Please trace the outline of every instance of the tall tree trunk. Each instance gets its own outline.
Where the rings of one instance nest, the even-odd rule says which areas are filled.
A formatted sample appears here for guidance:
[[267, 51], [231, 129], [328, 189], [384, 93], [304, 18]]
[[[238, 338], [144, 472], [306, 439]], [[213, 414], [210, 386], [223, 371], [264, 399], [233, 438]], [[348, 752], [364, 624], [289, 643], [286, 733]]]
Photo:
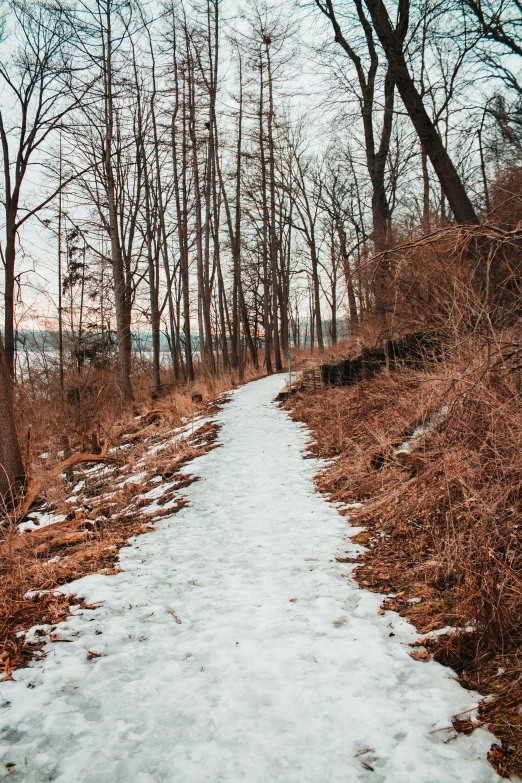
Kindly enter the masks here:
[[313, 309], [319, 350], [323, 352], [324, 346], [320, 300], [319, 261], [315, 230], [317, 219], [317, 205], [314, 207], [310, 202], [307, 190], [307, 183], [305, 171], [303, 169], [299, 156], [295, 154], [295, 161], [298, 174], [298, 186], [300, 190], [302, 203], [299, 205], [296, 200], [296, 208], [300, 216], [303, 231], [310, 253], [312, 280], [312, 292], [314, 306]]
[[150, 312], [152, 340], [153, 374], [154, 391], [158, 394], [161, 389], [160, 366], [160, 323], [159, 300], [159, 288], [157, 255], [153, 250], [153, 230], [151, 210], [151, 191], [148, 168], [144, 160], [144, 175], [145, 191], [146, 219], [147, 223], [146, 234]]
[[19, 494], [24, 489], [26, 482], [25, 472], [15, 426], [12, 391], [12, 380], [5, 359], [4, 347], [1, 332], [0, 335], [0, 506], [11, 507]]
[[16, 239], [15, 216], [11, 217], [8, 213], [7, 219], [6, 232], [6, 244], [4, 256], [5, 262], [4, 307], [5, 362], [10, 375], [14, 376], [15, 343], [14, 326], [14, 280], [16, 249]]
[[[160, 319], [159, 296], [159, 260], [158, 243], [154, 241], [155, 235], [156, 213], [153, 221], [153, 209], [158, 203], [158, 199], [152, 196], [153, 185], [145, 143], [145, 134], [146, 130], [142, 110], [142, 99], [136, 59], [135, 56], [133, 61], [136, 95], [136, 112], [135, 141], [137, 150], [136, 155], [139, 182], [143, 177], [145, 200], [145, 239], [147, 254], [152, 351], [153, 383], [155, 395], [161, 392], [160, 363]], [[154, 115], [155, 88], [154, 69], [153, 65], [153, 89], [150, 102], [151, 114]], [[160, 201], [162, 197], [161, 190], [158, 194]], [[158, 141], [155, 135], [154, 141], [156, 146]]]
[[171, 119], [171, 142], [174, 177], [174, 186], [180, 259], [180, 284], [183, 303], [183, 313], [185, 344], [185, 361], [187, 378], [190, 382], [194, 380], [190, 319], [190, 284], [188, 250], [188, 212], [186, 186], [186, 172], [187, 168], [186, 151], [187, 146], [186, 133], [186, 102], [184, 89], [181, 111], [182, 133], [181, 172], [179, 171], [178, 158], [177, 132], [176, 125], [180, 107], [178, 62], [176, 48], [175, 26], [173, 23], [173, 58], [175, 93], [175, 103]]
[[[281, 339], [281, 349], [286, 354], [289, 348], [289, 299], [290, 275], [291, 249], [291, 238], [292, 232], [291, 219], [291, 205], [288, 223], [288, 231], [286, 239], [282, 236], [279, 242], [280, 254], [280, 266], [281, 272], [280, 276], [279, 293]], [[283, 227], [280, 232], [283, 233]]]
[[322, 319], [320, 303], [319, 265], [315, 241], [315, 236], [311, 235], [313, 240], [310, 247], [311, 253], [312, 277], [314, 306], [315, 324], [318, 346], [320, 352], [324, 351], [324, 342], [322, 324]]
[[314, 295], [313, 284], [312, 285], [312, 289], [309, 296], [309, 314], [310, 344], [311, 353], [313, 354], [314, 350], [315, 342], [315, 333], [314, 329], [315, 325], [315, 310], [314, 305], [315, 299]]
[[486, 109], [484, 110], [481, 124], [477, 132], [479, 145], [480, 163], [482, 178], [483, 182], [484, 202], [486, 213], [487, 216], [490, 211], [490, 201], [487, 177], [486, 167], [482, 139], [483, 127], [485, 119]]
[[[206, 290], [204, 278], [203, 259], [203, 229], [201, 195], [197, 144], [195, 106], [195, 81], [192, 58], [190, 55], [187, 60], [188, 70], [188, 89], [189, 111], [188, 120], [192, 154], [192, 170], [194, 182], [194, 207], [197, 272], [198, 308], [198, 324], [200, 353], [204, 372], [212, 372], [213, 357], [212, 352], [212, 331], [210, 325], [210, 302], [206, 302]], [[187, 51], [190, 45], [187, 32]]]
[[343, 270], [345, 278], [348, 296], [350, 327], [351, 334], [358, 327], [358, 314], [354, 287], [347, 246], [346, 232], [341, 218], [336, 219], [336, 228], [339, 241], [339, 245]]
[[273, 127], [274, 119], [274, 108], [272, 74], [270, 54], [270, 40], [266, 35], [264, 40], [267, 63], [268, 109], [267, 127], [268, 135], [269, 180], [270, 198], [270, 240], [269, 249], [272, 292], [272, 313], [274, 358], [276, 373], [283, 370], [280, 347], [280, 336], [278, 320], [278, 290], [277, 271], [278, 243], [276, 225], [276, 206], [275, 153]]
[[332, 269], [331, 282], [331, 328], [330, 332], [331, 336], [331, 344], [333, 345], [337, 344], [337, 268], [336, 251], [334, 239], [334, 231], [332, 228], [331, 241], [331, 265]]
[[[159, 221], [159, 239], [160, 249], [167, 285], [168, 318], [170, 339], [170, 347], [174, 380], [179, 381], [178, 342], [179, 335], [176, 328], [175, 309], [172, 292], [173, 278], [170, 268], [167, 233], [165, 215], [164, 192], [162, 181], [160, 159], [160, 146], [156, 115], [156, 99], [157, 91], [155, 50], [151, 34], [150, 27], [146, 26], [149, 39], [149, 47], [152, 64], [151, 74], [152, 78], [152, 91], [150, 99], [151, 116], [153, 133], [156, 188], [156, 195], [155, 200], [157, 204]], [[159, 263], [156, 276], [157, 283], [156, 287], [159, 292]], [[158, 311], [158, 321], [160, 316]]]
[[430, 187], [428, 165], [427, 156], [424, 148], [421, 148], [421, 164], [423, 183], [423, 199], [422, 222], [424, 231], [429, 232], [430, 230]]
[[434, 123], [430, 118], [424, 106], [422, 98], [415, 85], [406, 63], [403, 48], [403, 42], [408, 26], [409, 0], [401, 4], [401, 16], [396, 29], [393, 28], [383, 0], [365, 0], [373, 25], [384, 51], [391, 69], [391, 75], [422, 145], [429, 158], [457, 222], [461, 224], [478, 224], [479, 220], [462, 182], [444, 145]]
[[[60, 134], [59, 153], [59, 178], [60, 186], [58, 208], [58, 310], [58, 342], [59, 374], [60, 392], [63, 396], [64, 384], [64, 362], [63, 339], [63, 323], [62, 300], [63, 295], [62, 288], [62, 196], [62, 139]], [[102, 347], [103, 345], [103, 313], [101, 313], [102, 321]]]
[[266, 162], [263, 118], [264, 112], [264, 91], [263, 64], [261, 56], [259, 65], [260, 71], [259, 114], [259, 140], [261, 171], [261, 194], [263, 219], [262, 224], [262, 256], [263, 286], [263, 323], [265, 343], [265, 363], [267, 374], [273, 373], [271, 356], [272, 342], [272, 328], [270, 316], [270, 281], [271, 277], [269, 265], [268, 233], [269, 219], [267, 200], [267, 171]]
[[105, 141], [104, 160], [109, 218], [109, 228], [111, 248], [111, 258], [113, 274], [117, 332], [122, 389], [125, 401], [132, 401], [133, 395], [130, 375], [131, 371], [131, 343], [130, 320], [130, 304], [127, 300], [127, 285], [120, 242], [115, 180], [112, 160], [113, 148], [114, 122], [112, 56], [111, 7], [107, 2], [106, 11], [106, 59], [104, 65], [105, 91]]

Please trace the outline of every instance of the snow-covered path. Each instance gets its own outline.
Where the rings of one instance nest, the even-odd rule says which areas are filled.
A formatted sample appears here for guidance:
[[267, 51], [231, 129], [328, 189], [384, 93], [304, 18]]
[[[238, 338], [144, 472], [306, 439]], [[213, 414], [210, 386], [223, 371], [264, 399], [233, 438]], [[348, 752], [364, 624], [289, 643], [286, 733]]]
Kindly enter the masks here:
[[[437, 664], [413, 662], [406, 644], [417, 636], [396, 614], [377, 615], [380, 597], [360, 590], [344, 576], [350, 567], [336, 562], [335, 555], [359, 549], [348, 538], [353, 529], [313, 488], [318, 461], [302, 459], [307, 433], [271, 402], [285, 380], [280, 375], [242, 386], [216, 418], [222, 423], [220, 447], [186, 466], [188, 471], [202, 477], [185, 491], [191, 504], [175, 516], [160, 520], [156, 532], [139, 537], [121, 553], [122, 572], [114, 576], [94, 575], [72, 584], [71, 589], [91, 602], [106, 601], [99, 609], [76, 615], [58, 630], [74, 643], [51, 644], [47, 659], [15, 674], [17, 682], [0, 683], [1, 776], [37, 783], [53, 780], [62, 783], [269, 783], [276, 780], [286, 783], [488, 783], [499, 779], [484, 758], [493, 738], [484, 729], [445, 744], [446, 732], [428, 733], [449, 724], [451, 714], [475, 704], [475, 697], [451, 679], [451, 672]], [[88, 661], [87, 650], [104, 654]]]

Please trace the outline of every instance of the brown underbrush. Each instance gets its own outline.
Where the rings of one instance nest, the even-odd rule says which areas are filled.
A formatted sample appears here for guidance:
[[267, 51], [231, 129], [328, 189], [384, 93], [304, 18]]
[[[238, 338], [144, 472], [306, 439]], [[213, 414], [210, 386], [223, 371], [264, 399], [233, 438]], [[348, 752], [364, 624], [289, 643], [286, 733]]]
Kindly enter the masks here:
[[355, 539], [367, 548], [352, 573], [364, 588], [386, 594], [381, 610], [395, 610], [409, 618], [423, 637], [423, 652], [413, 652], [420, 661], [433, 657], [456, 670], [462, 685], [493, 697], [481, 704], [476, 720], [455, 718], [449, 732], [466, 731], [485, 722], [503, 743], [490, 751], [490, 760], [502, 776], [522, 772], [522, 492], [522, 400], [520, 366], [521, 355], [516, 338], [518, 327], [496, 336], [495, 357], [490, 347], [471, 340], [454, 352], [453, 360], [416, 369], [398, 368], [347, 387], [332, 387], [313, 392], [303, 391], [287, 403], [296, 419], [306, 422], [315, 436], [310, 448], [316, 454], [334, 459], [318, 479], [318, 486], [334, 501], [361, 502], [363, 507], [344, 511], [350, 523], [366, 527]]

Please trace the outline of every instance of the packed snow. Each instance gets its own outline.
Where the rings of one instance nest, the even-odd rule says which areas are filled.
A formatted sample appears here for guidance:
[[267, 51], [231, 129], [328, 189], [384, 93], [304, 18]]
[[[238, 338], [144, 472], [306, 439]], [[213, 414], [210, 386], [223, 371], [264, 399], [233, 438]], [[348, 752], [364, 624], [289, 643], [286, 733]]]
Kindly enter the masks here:
[[335, 556], [362, 551], [349, 540], [355, 529], [315, 490], [313, 479], [320, 461], [302, 457], [309, 433], [272, 402], [286, 379], [278, 375], [240, 387], [218, 415], [221, 446], [187, 465], [185, 470], [202, 478], [184, 491], [191, 503], [177, 514], [160, 519], [154, 532], [137, 538], [121, 551], [121, 574], [91, 575], [67, 587], [99, 608], [84, 611], [76, 607], [68, 620], [53, 631], [69, 643], [48, 643], [47, 658], [15, 673], [15, 682], [0, 682], [1, 776], [33, 783], [240, 783], [358, 783], [489, 783], [499, 779], [484, 757], [494, 738], [483, 728], [467, 736], [434, 730], [451, 725], [451, 715], [477, 705], [478, 695], [460, 688], [451, 671], [432, 661], [423, 664], [410, 659], [408, 643], [418, 638], [414, 628], [393, 612], [378, 615], [381, 597], [359, 589], [349, 577], [351, 565], [336, 562]]

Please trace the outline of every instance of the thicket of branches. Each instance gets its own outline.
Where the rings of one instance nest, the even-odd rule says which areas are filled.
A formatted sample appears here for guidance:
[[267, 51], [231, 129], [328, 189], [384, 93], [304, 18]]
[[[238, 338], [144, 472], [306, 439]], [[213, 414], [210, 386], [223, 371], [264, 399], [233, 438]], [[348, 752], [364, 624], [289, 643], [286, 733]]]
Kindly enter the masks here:
[[[317, 0], [309, 4], [246, 2], [241, 7], [219, 0], [195, 3], [178, 0], [152, 7], [136, 0], [51, 0], [37, 4], [19, 0], [5, 0], [2, 6], [0, 137], [3, 162], [2, 197], [3, 330], [0, 352], [0, 495], [24, 483], [24, 466], [17, 436], [15, 402], [21, 384], [34, 396], [59, 393], [63, 401], [75, 402], [85, 374], [115, 368], [124, 401], [133, 400], [137, 369], [147, 371], [155, 395], [171, 385], [232, 369], [241, 380], [247, 361], [270, 372], [281, 370], [289, 347], [307, 345], [320, 351], [371, 322], [384, 337], [397, 329], [397, 297], [405, 290], [403, 317], [425, 325], [426, 300], [412, 316], [414, 286], [399, 285], [400, 247], [449, 225], [492, 223], [520, 198], [516, 180], [503, 172], [517, 170], [522, 138], [519, 29], [522, 22], [517, 2], [506, 0], [499, 9], [491, 0], [401, 0], [385, 5], [383, 0]], [[488, 238], [479, 233], [465, 252], [465, 266], [485, 284], [488, 269]], [[511, 311], [517, 308], [518, 283], [511, 284]], [[442, 256], [429, 252], [425, 258], [436, 267]]]

